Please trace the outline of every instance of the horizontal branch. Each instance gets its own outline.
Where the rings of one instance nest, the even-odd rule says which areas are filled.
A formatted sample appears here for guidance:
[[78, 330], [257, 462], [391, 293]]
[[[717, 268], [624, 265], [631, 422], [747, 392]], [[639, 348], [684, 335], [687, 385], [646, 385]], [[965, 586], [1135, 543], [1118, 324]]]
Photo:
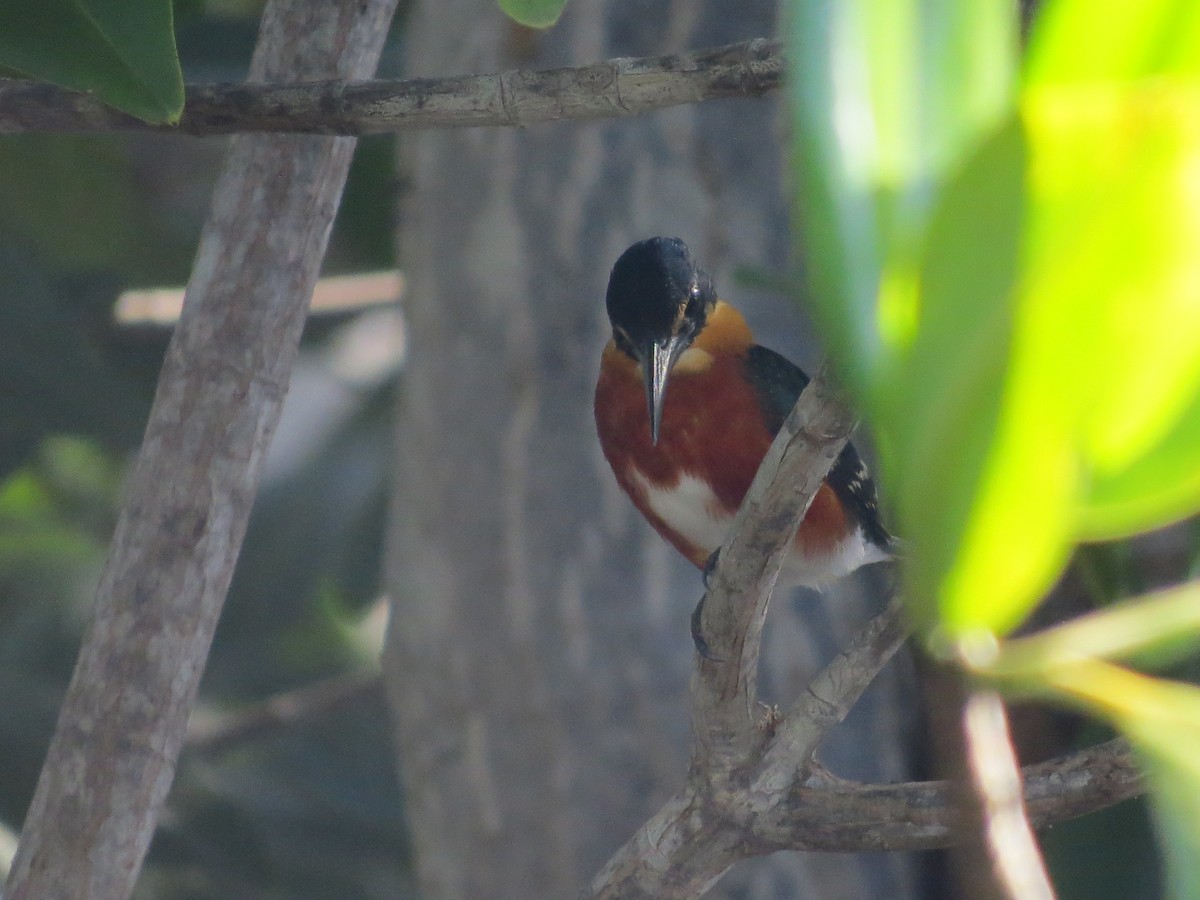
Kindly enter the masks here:
[[392, 132], [408, 128], [487, 126], [519, 126], [555, 120], [584, 120], [625, 116], [721, 97], [759, 95], [780, 87], [784, 65], [781, 42], [767, 39], [754, 39], [730, 45], [674, 55], [615, 59], [577, 67], [397, 81], [316, 81], [293, 84], [219, 84], [187, 86], [185, 110], [178, 126], [152, 125], [106, 106], [93, 96], [71, 92], [48, 83], [0, 80], [0, 134], [38, 132], [73, 133], [124, 131], [182, 132], [193, 135], [268, 132], [356, 135]]
[[[762, 854], [784, 849], [846, 852], [923, 850], [950, 847], [978, 836], [970, 827], [970, 813], [960, 784], [944, 781], [870, 785], [825, 776], [796, 791], [787, 803], [754, 829]], [[1144, 793], [1145, 785], [1127, 741], [1120, 739], [1021, 769], [1028, 818], [1037, 829], [1098, 811]]]

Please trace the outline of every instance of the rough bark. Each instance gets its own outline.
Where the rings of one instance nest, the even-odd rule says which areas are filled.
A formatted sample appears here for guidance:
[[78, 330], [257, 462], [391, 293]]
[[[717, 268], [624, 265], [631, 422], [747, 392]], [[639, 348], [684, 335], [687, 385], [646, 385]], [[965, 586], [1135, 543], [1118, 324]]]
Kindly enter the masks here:
[[731, 95], [755, 95], [779, 88], [785, 63], [780, 42], [754, 38], [737, 44], [659, 57], [613, 59], [567, 68], [511, 71], [433, 79], [419, 78], [402, 81], [312, 81], [301, 84], [193, 84], [186, 87], [186, 107], [178, 125], [153, 125], [109, 107], [90, 95], [75, 93], [47, 83], [0, 80], [0, 133], [48, 132], [145, 131], [207, 135], [256, 131], [356, 135], [429, 127], [517, 126], [558, 119], [611, 118]]
[[[266, 450], [278, 418], [307, 307], [349, 164], [353, 138], [245, 137], [233, 141], [199, 248], [181, 319], [168, 351], [143, 444], [129, 482], [93, 613], [4, 893], [11, 900], [54, 898], [124, 899], [131, 891], [171, 781], [205, 659], [242, 540]], [[307, 77], [367, 77], [374, 69], [395, 0], [281, 2], [269, 4], [250, 73], [255, 80]]]
[[[693, 664], [687, 619], [702, 590], [698, 576], [651, 534], [616, 487], [595, 442], [590, 397], [606, 329], [602, 300], [609, 265], [630, 241], [653, 234], [678, 234], [692, 245], [726, 295], [748, 310], [766, 342], [796, 352], [770, 336], [768, 306], [733, 281], [735, 264], [784, 271], [791, 247], [780, 167], [785, 151], [773, 100], [725, 100], [613, 123], [539, 125], [520, 130], [432, 132], [402, 138], [408, 184], [400, 224], [400, 262], [409, 280], [410, 355], [403, 385], [389, 581], [395, 608], [385, 661], [420, 879], [426, 898], [566, 896], [581, 891], [610, 855], [683, 783], [687, 762], [687, 682]], [[614, 56], [656, 54], [741, 40], [773, 31], [773, 7], [765, 2], [744, 3], [732, 17], [723, 3], [573, 4], [558, 27], [541, 37], [505, 24], [484, 0], [451, 0], [418, 8], [409, 28], [409, 75], [422, 77], [566, 65]], [[788, 855], [739, 867], [717, 889], [730, 897], [914, 897], [913, 863], [907, 856]], [[788, 698], [864, 624], [875, 606], [850, 590], [797, 603], [778, 597], [767, 628], [763, 685], [769, 697]], [[847, 777], [901, 781], [906, 773], [905, 708], [891, 670], [826, 743], [825, 761]], [[773, 297], [775, 322], [787, 317]]]

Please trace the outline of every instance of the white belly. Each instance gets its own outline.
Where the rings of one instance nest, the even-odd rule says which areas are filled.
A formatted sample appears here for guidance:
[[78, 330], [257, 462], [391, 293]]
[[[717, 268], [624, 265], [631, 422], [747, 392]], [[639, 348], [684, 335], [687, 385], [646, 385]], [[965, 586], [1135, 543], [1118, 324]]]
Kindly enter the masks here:
[[734, 517], [726, 514], [721, 503], [705, 482], [685, 473], [672, 487], [662, 487], [651, 484], [636, 468], [630, 472], [634, 481], [641, 490], [650, 509], [670, 527], [690, 543], [710, 553], [718, 549], [726, 538]]
[[[635, 469], [630, 472], [633, 481], [642, 492], [648, 506], [665, 523], [687, 541], [710, 554], [724, 545], [734, 518], [725, 513], [722, 504], [704, 481], [686, 474], [670, 487], [654, 485]], [[878, 547], [866, 541], [859, 527], [829, 552], [813, 554], [798, 552], [795, 547], [784, 560], [777, 585], [785, 587], [801, 586], [812, 588], [821, 588], [862, 566], [888, 559], [889, 555]]]

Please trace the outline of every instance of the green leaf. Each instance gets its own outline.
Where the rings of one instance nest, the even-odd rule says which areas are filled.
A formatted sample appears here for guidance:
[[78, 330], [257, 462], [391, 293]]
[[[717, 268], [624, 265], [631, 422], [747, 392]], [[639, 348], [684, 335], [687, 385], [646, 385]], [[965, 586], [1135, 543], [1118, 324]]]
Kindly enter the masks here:
[[1188, 0], [1148, 0], [1134, 4], [1112, 3], [1102, 9], [1092, 0], [1059, 0], [1041, 6], [1030, 43], [1026, 70], [1030, 83], [1079, 85], [1133, 79], [1170, 73], [1200, 72], [1200, 56], [1196, 52], [1195, 36], [1200, 29], [1200, 6]]
[[151, 122], [175, 122], [182, 112], [184, 97], [182, 75], [175, 47], [171, 0], [40, 0], [34, 3], [12, 2], [0, 3], [0, 63], [29, 77], [50, 81], [74, 90], [92, 92], [108, 104]]
[[[959, 547], [917, 548], [916, 584], [937, 596], [944, 629], [959, 636], [975, 630], [1008, 631], [1024, 617], [1061, 571], [1073, 542], [1081, 536], [1124, 534], [1195, 510], [1195, 479], [1186, 476], [1165, 487], [1173, 472], [1153, 477], [1142, 460], [1158, 462], [1157, 446], [1172, 437], [1162, 458], [1182, 469], [1195, 444], [1184, 417], [1200, 391], [1200, 253], [1200, 196], [1195, 175], [1200, 152], [1200, 82], [1162, 73], [1152, 81], [1125, 81], [1123, 73], [1166, 72], [1179, 56], [1175, 34], [1164, 51], [1162, 28], [1145, 26], [1143, 9], [1101, 17], [1089, 6], [1087, 14], [1113, 33], [1100, 43], [1125, 62], [1114, 69], [1081, 61], [1079, 73], [1054, 58], [1054, 44], [1043, 35], [1022, 96], [1022, 120], [1029, 141], [1029, 172], [1017, 294], [1002, 397], [983, 462], [979, 464], [978, 434], [992, 416], [987, 390], [979, 400], [982, 425], [964, 411], [962, 446], [946, 448], [943, 466], [953, 480], [967, 464], [980, 474], [967, 501], [943, 483], [904, 489], [916, 509], [922, 491], [945, 491], [929, 505], [951, 517], [941, 524], [940, 541], [951, 540], [965, 501], [970, 508]], [[945, 432], [926, 438], [929, 450], [900, 457], [897, 467], [908, 478], [936, 442], [947, 440]], [[1086, 500], [1094, 483], [1110, 503], [1093, 511]], [[1129, 496], [1139, 482], [1122, 476], [1134, 467], [1141, 486], [1157, 488], [1153, 495]], [[1061, 41], [1079, 42], [1075, 33], [1050, 20]], [[1160, 42], [1116, 51], [1121, 40]], [[959, 370], [950, 365], [941, 376], [958, 383]], [[937, 528], [937, 524], [916, 534], [918, 544]], [[970, 296], [968, 279], [962, 279], [960, 297]]]
[[884, 431], [891, 437], [890, 469], [894, 469], [899, 530], [913, 545], [906, 557], [910, 596], [917, 598], [918, 611], [929, 620], [936, 605], [953, 610], [964, 603], [994, 604], [988, 588], [1003, 597], [1011, 588], [1011, 561], [999, 553], [981, 564], [994, 567], [965, 597], [945, 597], [945, 581], [964, 581], [955, 568], [964, 565], [960, 545], [978, 514], [979, 489], [999, 427], [1013, 324], [1013, 292], [1019, 257], [1025, 174], [1025, 143], [1019, 123], [1013, 119], [997, 132], [969, 159], [946, 188], [933, 215], [917, 283], [919, 301], [913, 338], [897, 363], [894, 374], [881, 387]]
[[1053, 686], [1069, 699], [1109, 719], [1131, 739], [1145, 768], [1151, 790], [1151, 802], [1167, 868], [1167, 896], [1173, 900], [1193, 900], [1200, 895], [1200, 753], [1200, 690], [1194, 686], [1155, 679], [1097, 661], [1055, 672]]
[[1049, 7], [1034, 39], [1023, 102], [1037, 174], [1025, 282], [1033, 336], [1061, 371], [1054, 388], [1062, 403], [1062, 416], [1077, 433], [1079, 460], [1088, 472], [1088, 488], [1082, 498], [1077, 533], [1085, 539], [1123, 536], [1163, 524], [1200, 508], [1200, 475], [1186, 457], [1200, 458], [1200, 256], [1200, 192], [1196, 188], [1200, 141], [1200, 7], [1191, 2], [1155, 1], [1118, 7], [1114, 15], [1097, 15], [1093, 4], [1065, 2]]
[[996, 659], [979, 670], [987, 677], [1013, 682], [1036, 681], [1052, 670], [1079, 665], [1081, 660], [1100, 659], [1150, 662], [1161, 665], [1173, 662], [1185, 654], [1193, 654], [1200, 646], [1200, 582], [1194, 582], [1145, 596], [1129, 599], [1030, 636], [1002, 642]]
[[532, 28], [544, 29], [553, 26], [559, 19], [566, 4], [566, 0], [499, 0], [500, 7], [504, 13], [519, 24]]
[[1194, 187], [1196, 160], [1200, 155], [1200, 83], [1156, 82], [1085, 90], [1051, 88], [1030, 90], [1024, 102], [1038, 174], [1026, 287], [1031, 307], [1057, 306], [1062, 312], [1041, 318], [1040, 327], [1057, 329], [1055, 349], [1068, 376], [1085, 458], [1104, 476], [1121, 471], [1165, 436], [1200, 388], [1200, 307], [1195, 298], [1200, 279], [1200, 197]]
[[1151, 450], [1118, 472], [1110, 474], [1093, 473], [1080, 515], [1079, 533], [1083, 539], [1111, 539], [1140, 532], [1194, 513], [1200, 506], [1200, 394], [1196, 394], [1172, 431]]
[[990, 131], [1009, 109], [1016, 55], [1015, 18], [1012, 4], [993, 0], [965, 4], [950, 0], [796, 0], [788, 29], [792, 74], [790, 94], [794, 138], [793, 167], [797, 188], [797, 216], [810, 271], [811, 302], [832, 350], [851, 386], [865, 392], [887, 361], [885, 351], [907, 343], [913, 312], [910, 285], [923, 241], [923, 230], [940, 185], [984, 133]]

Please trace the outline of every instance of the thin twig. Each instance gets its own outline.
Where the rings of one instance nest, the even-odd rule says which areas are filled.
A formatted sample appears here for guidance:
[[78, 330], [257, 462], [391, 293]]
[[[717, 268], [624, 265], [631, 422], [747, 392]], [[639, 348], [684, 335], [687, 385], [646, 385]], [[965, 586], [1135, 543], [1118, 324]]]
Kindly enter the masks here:
[[331, 712], [359, 702], [382, 697], [382, 683], [378, 672], [353, 672], [329, 678], [287, 692], [276, 694], [258, 703], [229, 713], [202, 715], [200, 710], [192, 716], [187, 733], [187, 747], [189, 751], [204, 754], [219, 754], [230, 749], [319, 718]]
[[807, 775], [807, 765], [827, 732], [844, 719], [858, 699], [907, 638], [909, 631], [900, 597], [895, 594], [881, 614], [872, 619], [847, 647], [810, 682], [798, 700], [776, 728], [773, 737], [764, 750], [762, 762], [752, 784], [753, 791], [771, 795], [788, 790]]
[[781, 41], [758, 38], [731, 45], [666, 56], [614, 59], [577, 67], [397, 81], [316, 81], [300, 84], [216, 84], [187, 86], [185, 111], [178, 126], [152, 125], [106, 106], [90, 95], [71, 92], [48, 83], [0, 80], [0, 134], [34, 132], [78, 133], [124, 131], [180, 132], [193, 135], [265, 132], [358, 135], [392, 132], [408, 128], [487, 126], [520, 126], [555, 120], [585, 120], [631, 115], [721, 97], [759, 95], [780, 87], [784, 65]]

